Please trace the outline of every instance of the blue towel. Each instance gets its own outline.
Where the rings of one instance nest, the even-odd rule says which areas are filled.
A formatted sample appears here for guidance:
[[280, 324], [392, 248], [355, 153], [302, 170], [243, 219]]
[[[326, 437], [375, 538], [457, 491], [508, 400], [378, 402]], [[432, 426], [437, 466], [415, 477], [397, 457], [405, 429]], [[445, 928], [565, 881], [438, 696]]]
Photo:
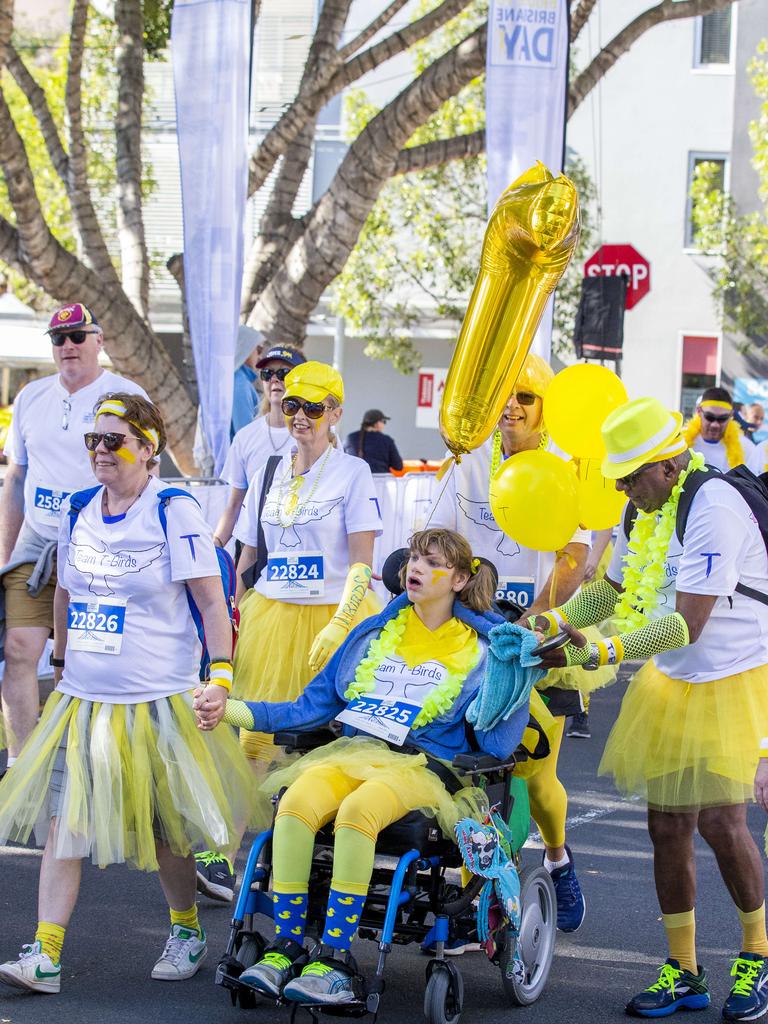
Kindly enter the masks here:
[[531, 653], [539, 642], [537, 635], [515, 623], [506, 622], [494, 627], [489, 635], [491, 643], [488, 655], [485, 679], [479, 692], [467, 710], [467, 720], [479, 730], [489, 731], [502, 721], [506, 720], [529, 701], [531, 688], [547, 673], [539, 667], [542, 661]]

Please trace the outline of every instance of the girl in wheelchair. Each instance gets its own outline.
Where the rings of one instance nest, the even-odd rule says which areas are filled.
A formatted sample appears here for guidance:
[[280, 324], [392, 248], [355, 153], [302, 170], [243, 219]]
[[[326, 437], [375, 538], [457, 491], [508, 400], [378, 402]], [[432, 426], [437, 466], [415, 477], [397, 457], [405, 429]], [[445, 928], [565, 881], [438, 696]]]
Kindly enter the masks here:
[[[489, 632], [504, 620], [490, 611], [495, 585], [494, 571], [474, 557], [464, 537], [445, 529], [431, 529], [414, 534], [401, 576], [406, 591], [383, 611], [360, 624], [295, 702], [278, 703], [227, 701], [226, 722], [260, 732], [320, 728], [334, 719], [344, 724], [344, 735], [268, 776], [259, 789], [270, 795], [288, 787], [278, 805], [273, 838], [273, 887], [275, 940], [261, 960], [241, 974], [240, 982], [264, 994], [298, 1003], [345, 1004], [356, 1000], [356, 971], [347, 956], [364, 906], [373, 870], [377, 836], [384, 828], [416, 809], [435, 818], [447, 836], [460, 816], [482, 817], [485, 802], [482, 791], [463, 785], [449, 766], [456, 755], [478, 749], [500, 759], [509, 756], [521, 739], [531, 711], [546, 730], [551, 718], [535, 692], [516, 712], [487, 731], [471, 731], [465, 714], [483, 686], [488, 662]], [[335, 820], [333, 872], [321, 945], [310, 955], [303, 945], [311, 864], [316, 832]], [[195, 702], [201, 729], [213, 729], [222, 715], [199, 696]]]

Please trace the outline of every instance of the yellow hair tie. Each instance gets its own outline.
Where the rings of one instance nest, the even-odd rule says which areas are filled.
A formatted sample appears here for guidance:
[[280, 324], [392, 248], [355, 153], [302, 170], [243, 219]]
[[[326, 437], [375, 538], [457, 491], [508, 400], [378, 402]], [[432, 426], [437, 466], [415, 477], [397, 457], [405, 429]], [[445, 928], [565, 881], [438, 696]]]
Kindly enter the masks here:
[[477, 573], [481, 563], [479, 558], [473, 558], [471, 564], [471, 571], [473, 575]]

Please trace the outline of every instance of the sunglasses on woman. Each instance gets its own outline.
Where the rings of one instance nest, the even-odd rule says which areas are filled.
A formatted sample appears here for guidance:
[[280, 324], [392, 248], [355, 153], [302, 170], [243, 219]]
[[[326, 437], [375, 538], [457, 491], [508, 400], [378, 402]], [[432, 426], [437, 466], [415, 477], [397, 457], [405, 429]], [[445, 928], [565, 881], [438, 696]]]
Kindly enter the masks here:
[[287, 376], [291, 371], [291, 368], [282, 367], [284, 368], [273, 369], [265, 368], [260, 370], [260, 376], [262, 381], [266, 382], [275, 377], [280, 381], [284, 381]]
[[107, 451], [114, 452], [125, 446], [126, 437], [134, 436], [122, 433], [114, 432], [106, 432], [102, 433], [94, 432], [89, 432], [84, 435], [84, 439], [86, 447], [89, 451], [95, 451], [100, 443], [102, 442]]
[[281, 404], [281, 408], [284, 415], [291, 418], [296, 416], [300, 409], [302, 410], [309, 419], [320, 419], [326, 410], [326, 406], [321, 402], [314, 402], [304, 401], [297, 398], [284, 398]]
[[85, 342], [86, 338], [90, 335], [99, 333], [95, 331], [77, 330], [66, 332], [57, 332], [49, 334], [51, 343], [54, 347], [62, 347], [68, 337], [74, 344], [79, 345]]

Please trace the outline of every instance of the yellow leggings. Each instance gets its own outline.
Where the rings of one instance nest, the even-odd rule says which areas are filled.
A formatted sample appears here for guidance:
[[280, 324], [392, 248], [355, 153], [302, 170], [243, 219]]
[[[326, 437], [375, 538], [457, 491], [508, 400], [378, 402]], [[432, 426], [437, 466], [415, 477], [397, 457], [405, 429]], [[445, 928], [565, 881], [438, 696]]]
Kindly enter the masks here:
[[306, 892], [309, 879], [315, 836], [318, 830], [335, 818], [333, 887], [349, 893], [365, 894], [370, 881], [374, 860], [376, 840], [380, 831], [421, 804], [408, 800], [408, 793], [398, 793], [387, 781], [387, 772], [383, 770], [376, 780], [362, 780], [349, 777], [339, 768], [329, 765], [319, 765], [308, 769], [291, 785], [280, 802], [273, 836], [273, 887], [276, 892], [287, 893]]
[[565, 717], [555, 716], [556, 729], [550, 737], [550, 753], [541, 763], [538, 772], [527, 780], [532, 816], [540, 832], [545, 846], [551, 849], [564, 845], [565, 841], [565, 826], [567, 810], [567, 794], [557, 775], [557, 763], [564, 730]]

